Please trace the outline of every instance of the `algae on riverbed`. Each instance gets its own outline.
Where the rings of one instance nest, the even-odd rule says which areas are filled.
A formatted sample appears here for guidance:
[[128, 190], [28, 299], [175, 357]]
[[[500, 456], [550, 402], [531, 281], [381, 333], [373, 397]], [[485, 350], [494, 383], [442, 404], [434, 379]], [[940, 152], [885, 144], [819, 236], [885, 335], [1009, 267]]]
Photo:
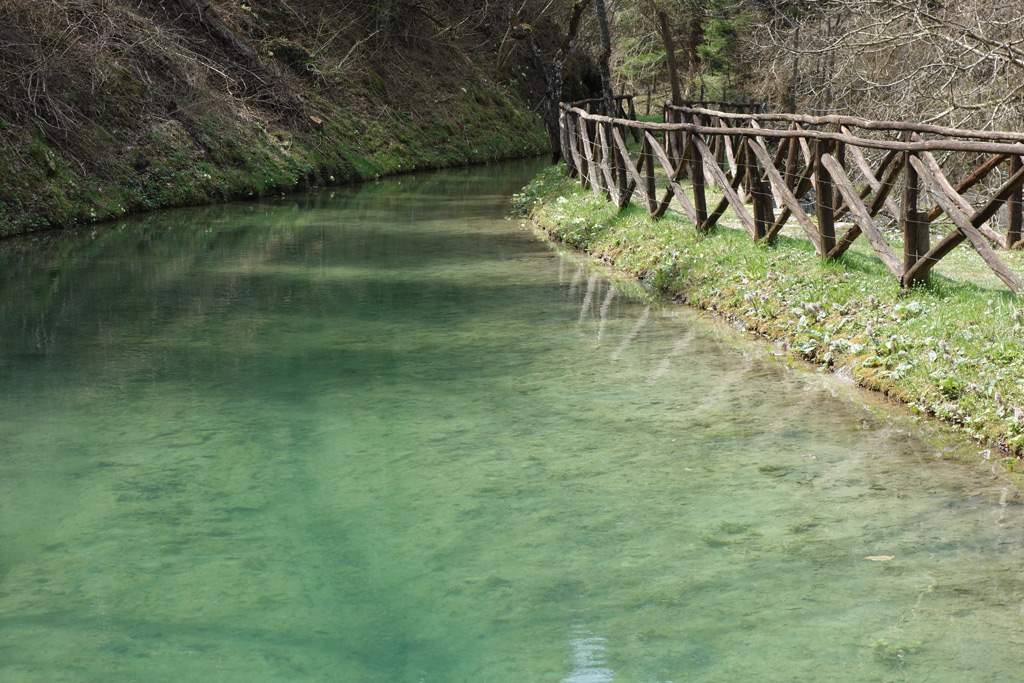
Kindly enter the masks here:
[[530, 232], [502, 220], [509, 194], [537, 169], [534, 164], [421, 175], [274, 201], [159, 213], [100, 232], [54, 233], [0, 246], [0, 343], [0, 671], [3, 681], [99, 680], [596, 682], [611, 681], [1007, 681], [1021, 672], [1024, 539], [1020, 499], [1007, 482], [943, 462], [941, 449], [863, 405], [829, 378], [792, 368], [689, 310], [666, 305], [631, 283], [612, 282], [581, 259], [562, 258]]

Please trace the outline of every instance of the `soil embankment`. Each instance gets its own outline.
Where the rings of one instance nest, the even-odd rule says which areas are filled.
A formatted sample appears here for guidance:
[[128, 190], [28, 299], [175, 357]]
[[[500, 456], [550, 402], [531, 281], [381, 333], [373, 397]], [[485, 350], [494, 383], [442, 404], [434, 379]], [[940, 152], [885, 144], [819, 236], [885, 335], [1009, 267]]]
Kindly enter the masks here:
[[511, 73], [522, 79], [527, 69], [512, 63], [501, 76], [494, 74], [500, 23], [472, 3], [349, 2], [328, 4], [301, 0], [130, 3], [117, 0], [12, 0], [0, 6], [0, 75], [6, 95], [0, 101], [0, 236], [105, 219], [141, 210], [254, 197], [420, 169], [542, 153], [546, 144], [538, 120], [511, 84]]

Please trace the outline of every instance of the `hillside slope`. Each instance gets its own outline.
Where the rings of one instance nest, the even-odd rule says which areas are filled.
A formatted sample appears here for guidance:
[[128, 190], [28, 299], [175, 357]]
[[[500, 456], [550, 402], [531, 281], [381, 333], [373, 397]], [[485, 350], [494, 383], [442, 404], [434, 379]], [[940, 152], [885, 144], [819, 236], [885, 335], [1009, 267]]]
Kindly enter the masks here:
[[[537, 118], [512, 88], [495, 80], [492, 69], [501, 34], [492, 16], [472, 2], [363, 1], [323, 3], [306, 0], [162, 0], [8, 0], [0, 5], [0, 78], [5, 96], [0, 102], [0, 236], [115, 217], [131, 211], [265, 195], [409, 170], [535, 154], [544, 150], [544, 137]], [[513, 64], [516, 76], [527, 70]]]

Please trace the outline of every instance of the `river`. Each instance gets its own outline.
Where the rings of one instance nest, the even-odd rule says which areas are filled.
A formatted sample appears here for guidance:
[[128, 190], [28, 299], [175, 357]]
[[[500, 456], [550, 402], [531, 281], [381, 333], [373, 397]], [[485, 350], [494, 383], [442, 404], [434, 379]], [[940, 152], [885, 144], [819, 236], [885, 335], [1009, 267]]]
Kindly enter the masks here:
[[505, 215], [510, 197], [539, 167], [535, 161], [411, 176], [250, 204], [169, 211], [109, 226], [7, 241], [0, 253], [0, 681], [542, 681], [582, 683], [613, 681], [1016, 681], [1024, 678], [1024, 510], [1019, 493], [1000, 479], [939, 457], [957, 445], [914, 433], [897, 417], [811, 370], [796, 369], [691, 311], [667, 305], [551, 247]]

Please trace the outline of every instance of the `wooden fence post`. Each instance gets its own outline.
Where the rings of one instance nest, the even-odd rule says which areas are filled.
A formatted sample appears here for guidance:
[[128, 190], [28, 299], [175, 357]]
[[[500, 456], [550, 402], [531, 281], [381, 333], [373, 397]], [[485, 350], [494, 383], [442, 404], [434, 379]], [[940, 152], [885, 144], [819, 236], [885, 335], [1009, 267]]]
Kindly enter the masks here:
[[597, 136], [597, 142], [601, 151], [597, 157], [600, 161], [600, 168], [602, 172], [599, 177], [603, 178], [602, 188], [611, 202], [618, 203], [617, 195], [617, 184], [615, 180], [615, 159], [610, 155], [613, 153], [612, 146], [608, 139], [608, 130], [609, 126], [600, 121], [595, 123], [598, 129]]
[[[746, 164], [743, 172], [744, 178], [741, 187], [740, 196], [746, 201], [750, 201], [756, 207], [754, 196], [756, 182], [753, 177], [753, 172], [757, 168], [756, 163], [751, 167], [751, 159], [747, 158], [744, 163]], [[746, 136], [737, 136], [736, 141], [732, 146], [736, 151], [735, 153], [737, 162], [743, 157], [747, 156]], [[736, 173], [740, 172], [738, 162]], [[755, 234], [755, 239], [759, 238], [759, 235]], [[757, 232], [755, 219], [755, 233]]]
[[[707, 221], [708, 216], [705, 191], [704, 162], [702, 155], [698, 151], [695, 143], [691, 149], [691, 177], [696, 219], [695, 227], [700, 231]], [[690, 137], [696, 140], [702, 137], [694, 131]]]
[[813, 155], [814, 171], [816, 190], [816, 214], [818, 225], [820, 255], [825, 259], [836, 244], [835, 229], [834, 225], [833, 188], [831, 176], [821, 161], [821, 157], [830, 151], [830, 143], [825, 140], [817, 139], [815, 143]]
[[[919, 175], [910, 159], [918, 156], [910, 152], [904, 152], [904, 185], [900, 221], [902, 228], [904, 240], [904, 256], [903, 261], [904, 279], [903, 286], [913, 286], [914, 282], [907, 281], [906, 275], [913, 267], [919, 259], [927, 253], [930, 247], [929, 241], [927, 217], [920, 212], [918, 207], [919, 199]], [[909, 135], [904, 137], [909, 140]]]
[[591, 127], [590, 122], [580, 115], [577, 119], [583, 158], [582, 157], [583, 166], [586, 170], [587, 183], [596, 197], [600, 194], [600, 171], [596, 154], [596, 147], [590, 135]]
[[577, 165], [577, 169], [581, 182], [581, 186], [585, 189], [590, 188], [590, 170], [587, 161], [587, 156], [583, 150], [583, 139], [581, 133], [581, 123], [585, 126], [586, 122], [581, 120], [575, 112], [567, 112], [567, 118], [570, 124], [571, 146], [571, 150]]
[[904, 273], [908, 272], [917, 261], [917, 236], [916, 221], [919, 179], [916, 171], [910, 161], [912, 157], [917, 156], [904, 151], [904, 182], [900, 220], [904, 241], [904, 254], [903, 263]]
[[[834, 143], [834, 151], [833, 155], [841, 167], [845, 170], [846, 168], [846, 144], [840, 140]], [[838, 211], [843, 201], [843, 197], [837, 194], [834, 198], [833, 207], [834, 211]], [[836, 132], [842, 133], [841, 129]]]
[[601, 122], [595, 121], [594, 161], [598, 171], [596, 175], [599, 189], [613, 201], [617, 202], [615, 195], [616, 189], [610, 161], [608, 156], [609, 148], [605, 125]]
[[628, 186], [629, 180], [626, 168], [626, 162], [623, 151], [619, 150], [617, 145], [612, 144], [611, 147], [614, 155], [615, 167], [614, 171], [616, 179], [618, 191], [618, 204], [620, 209], [629, 204]]
[[574, 158], [571, 149], [570, 131], [568, 117], [565, 110], [560, 110], [559, 116], [561, 156], [567, 167], [567, 177], [573, 177], [578, 174]]
[[[786, 186], [792, 191], [796, 190], [800, 175], [797, 171], [798, 156], [800, 149], [799, 141], [795, 138], [789, 138], [786, 160], [785, 175]], [[790, 127], [791, 130], [796, 130], [797, 126], [794, 122]]]
[[650, 141], [644, 136], [642, 143], [641, 162], [644, 166], [645, 192], [647, 199], [647, 209], [652, 216], [657, 211], [658, 205], [656, 197], [657, 189], [655, 179], [654, 155]]
[[[664, 130], [665, 138], [664, 147], [672, 164], [678, 164], [682, 155], [682, 149], [680, 145], [680, 135], [677, 131], [669, 130]], [[677, 114], [668, 103], [663, 108], [663, 122], [671, 124], [676, 124]]]
[[[714, 153], [714, 160], [720, 168], [725, 166], [728, 160], [726, 152], [726, 136], [717, 134], [713, 136], [711, 149]], [[709, 125], [716, 128], [721, 127], [722, 123], [720, 117], [712, 116]]]
[[753, 201], [754, 217], [754, 239], [759, 241], [765, 238], [768, 229], [774, 221], [773, 201], [771, 192], [763, 178], [757, 163], [757, 159], [751, 145], [751, 141], [744, 137], [742, 139], [744, 162], [746, 166], [746, 178], [749, 182], [750, 192]]
[[[1007, 200], [1007, 206], [1008, 214], [1006, 244], [1006, 248], [1019, 248], [1022, 237], [1022, 190], [1018, 188]], [[1011, 155], [1009, 166], [1009, 173], [1011, 177], [1021, 169], [1022, 165], [1021, 157], [1017, 155]]]
[[[633, 96], [631, 94], [627, 96], [628, 106], [628, 113], [627, 117], [629, 120], [636, 121], [637, 119]], [[638, 128], [630, 128], [635, 141], [640, 142], [642, 138], [642, 130]]]

